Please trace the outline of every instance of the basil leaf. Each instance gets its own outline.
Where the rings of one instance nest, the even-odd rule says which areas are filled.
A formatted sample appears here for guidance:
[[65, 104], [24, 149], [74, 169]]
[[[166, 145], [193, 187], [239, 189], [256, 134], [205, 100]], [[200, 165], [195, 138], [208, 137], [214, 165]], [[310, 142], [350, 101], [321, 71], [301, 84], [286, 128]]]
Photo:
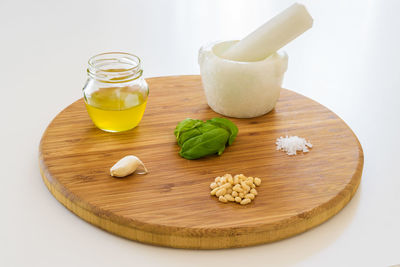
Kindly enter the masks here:
[[202, 120], [196, 120], [188, 118], [184, 120], [180, 122], [179, 122], [175, 129], [174, 134], [174, 136], [175, 134], [177, 141], [182, 133], [199, 126], [200, 125], [204, 123]]
[[215, 154], [221, 155], [224, 151], [227, 144], [231, 145], [238, 133], [236, 125], [227, 119], [221, 118], [214, 118], [204, 122], [201, 120], [196, 120], [188, 118], [180, 122], [175, 129], [174, 134], [176, 137], [178, 145], [181, 147], [179, 154], [186, 159], [197, 159], [208, 155]]
[[[197, 159], [209, 155], [217, 153], [221, 155], [225, 148], [225, 146], [229, 138], [230, 133], [222, 128], [214, 127], [213, 129], [203, 133], [203, 134], [194, 137], [184, 142], [179, 153], [183, 157], [187, 159]], [[205, 127], [211, 127], [210, 125]]]
[[198, 128], [201, 133], [205, 133], [209, 131], [213, 130], [217, 128], [222, 128], [217, 126], [206, 122], [207, 123], [204, 123], [200, 126]]
[[216, 126], [223, 128], [229, 132], [230, 134], [228, 144], [231, 145], [235, 139], [238, 133], [238, 129], [236, 125], [234, 123], [227, 119], [223, 118], [213, 118], [209, 120], [205, 123], [210, 123]]
[[181, 146], [188, 140], [196, 136], [203, 134], [212, 130], [220, 128], [220, 127], [217, 126], [209, 123], [203, 123], [197, 127], [190, 130], [182, 133], [179, 138], [178, 141], [178, 145]]
[[202, 132], [198, 129], [200, 128], [194, 128], [180, 134], [179, 138], [177, 140], [178, 144], [180, 147], [188, 140], [194, 137], [202, 134]]

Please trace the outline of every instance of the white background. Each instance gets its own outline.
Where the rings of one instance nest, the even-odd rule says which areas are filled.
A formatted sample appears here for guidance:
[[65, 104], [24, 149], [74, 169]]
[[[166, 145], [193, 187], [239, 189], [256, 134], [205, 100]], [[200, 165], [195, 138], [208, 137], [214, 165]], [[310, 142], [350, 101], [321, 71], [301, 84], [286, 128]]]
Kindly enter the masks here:
[[138, 55], [144, 60], [145, 77], [188, 74], [198, 74], [197, 53], [201, 45], [213, 40], [239, 39], [294, 2], [289, 0], [281, 1], [166, 1], [105, 1], [14, 1], [0, 0], [0, 114], [1, 118], [0, 191], [0, 266], [229, 266], [388, 266], [400, 263], [400, 162], [398, 152], [400, 145], [400, 65], [400, 0], [304, 1], [314, 19], [314, 28], [284, 48], [289, 55], [289, 68], [283, 86], [318, 101], [335, 112], [354, 130], [364, 148], [365, 162], [361, 186], [352, 201], [337, 215], [322, 225], [303, 234], [275, 243], [246, 248], [209, 251], [182, 250], [150, 246], [120, 238], [92, 226], [71, 213], [53, 198], [42, 181], [38, 167], [38, 147], [41, 136], [50, 121], [58, 112], [81, 96], [81, 89], [85, 81], [87, 58], [98, 53], [110, 51], [127, 51]]

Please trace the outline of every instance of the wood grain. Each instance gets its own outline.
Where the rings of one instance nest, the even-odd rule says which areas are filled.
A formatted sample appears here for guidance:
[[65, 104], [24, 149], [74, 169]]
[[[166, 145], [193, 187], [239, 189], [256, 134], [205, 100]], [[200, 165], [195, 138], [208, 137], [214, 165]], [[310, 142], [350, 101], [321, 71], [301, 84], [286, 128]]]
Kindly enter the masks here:
[[[55, 197], [70, 210], [85, 220], [107, 231], [126, 238], [156, 245], [184, 248], [211, 249], [247, 246], [279, 240], [305, 231], [324, 222], [342, 209], [354, 195], [360, 182], [363, 165], [363, 151], [356, 137], [348, 126], [336, 115], [323, 106], [305, 97], [288, 90], [282, 90], [280, 98], [275, 109], [267, 115], [251, 119], [231, 119], [239, 127], [239, 134], [233, 145], [227, 148], [222, 156], [212, 156], [192, 161], [180, 158], [173, 131], [178, 122], [186, 118], [207, 119], [220, 116], [211, 110], [206, 103], [199, 76], [177, 76], [146, 79], [150, 87], [150, 94], [146, 111], [142, 121], [136, 129], [120, 133], [107, 133], [96, 128], [88, 116], [82, 99], [75, 102], [58, 114], [45, 131], [40, 144], [40, 166], [44, 182]], [[232, 203], [224, 204], [209, 195], [209, 184], [216, 177], [227, 173], [261, 177], [263, 183], [257, 189], [259, 194], [250, 205], [243, 206]], [[138, 156], [146, 165], [150, 173], [146, 175], [132, 175], [123, 179], [114, 178], [109, 175], [109, 168], [122, 157], [131, 154]], [[293, 156], [275, 150], [275, 139], [285, 135], [297, 135], [309, 139], [314, 146], [310, 152]]]

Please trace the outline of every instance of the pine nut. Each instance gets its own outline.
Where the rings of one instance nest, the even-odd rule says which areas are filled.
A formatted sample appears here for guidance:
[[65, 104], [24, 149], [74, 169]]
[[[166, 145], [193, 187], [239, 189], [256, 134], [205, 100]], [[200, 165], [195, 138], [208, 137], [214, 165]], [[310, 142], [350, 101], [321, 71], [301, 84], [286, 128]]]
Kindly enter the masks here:
[[250, 203], [251, 201], [251, 199], [247, 198], [243, 199], [240, 203], [241, 205], [245, 205]]
[[216, 192], [221, 188], [217, 187], [213, 189], [210, 193], [212, 195], [216, 195]]
[[224, 197], [225, 199], [232, 202], [235, 201], [234, 197], [233, 196], [229, 194], [225, 194]]
[[222, 185], [221, 188], [223, 188], [227, 189], [232, 187], [232, 184], [228, 183], [226, 183]]
[[210, 188], [213, 189], [219, 186], [214, 182], [210, 184]]
[[245, 197], [246, 198], [253, 200], [255, 197], [255, 195], [250, 193], [251, 194], [246, 194]]
[[223, 189], [219, 189], [218, 192], [217, 190], [215, 195], [218, 196], [216, 197], [222, 196], [226, 194], [226, 189], [225, 188], [221, 188]]
[[233, 179], [234, 186], [235, 184], [236, 186], [239, 182], [239, 178], [238, 175], [235, 175]]
[[253, 188], [253, 189], [250, 190], [250, 193], [256, 196], [258, 194], [257, 190]]
[[222, 196], [219, 196], [219, 201], [225, 203], [227, 202], [227, 200], [224, 196], [220, 195]]

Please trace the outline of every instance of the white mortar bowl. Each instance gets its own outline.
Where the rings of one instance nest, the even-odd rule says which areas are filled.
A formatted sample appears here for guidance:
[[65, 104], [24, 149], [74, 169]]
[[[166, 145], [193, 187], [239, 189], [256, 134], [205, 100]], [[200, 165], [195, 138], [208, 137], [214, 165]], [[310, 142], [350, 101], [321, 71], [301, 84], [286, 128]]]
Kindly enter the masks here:
[[275, 53], [262, 61], [248, 62], [239, 62], [225, 59], [219, 56], [232, 45], [238, 41], [232, 41], [215, 42], [204, 46], [200, 48], [198, 62], [200, 66], [200, 70], [203, 86], [209, 107], [216, 112], [229, 117], [242, 118], [248, 118], [257, 117], [266, 114], [274, 108], [279, 97], [284, 74], [286, 72], [288, 63], [288, 57], [285, 52], [279, 53]]

